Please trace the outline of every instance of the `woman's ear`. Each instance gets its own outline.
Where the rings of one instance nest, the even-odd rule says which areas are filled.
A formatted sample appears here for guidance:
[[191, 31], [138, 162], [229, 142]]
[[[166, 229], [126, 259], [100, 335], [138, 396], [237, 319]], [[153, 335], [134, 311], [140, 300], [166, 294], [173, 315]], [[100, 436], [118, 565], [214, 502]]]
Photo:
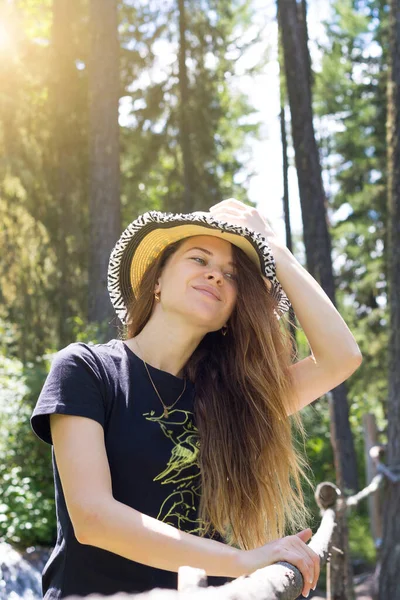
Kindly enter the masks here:
[[159, 281], [159, 279], [158, 278], [154, 287], [153, 294], [160, 293], [161, 291], [161, 287]]

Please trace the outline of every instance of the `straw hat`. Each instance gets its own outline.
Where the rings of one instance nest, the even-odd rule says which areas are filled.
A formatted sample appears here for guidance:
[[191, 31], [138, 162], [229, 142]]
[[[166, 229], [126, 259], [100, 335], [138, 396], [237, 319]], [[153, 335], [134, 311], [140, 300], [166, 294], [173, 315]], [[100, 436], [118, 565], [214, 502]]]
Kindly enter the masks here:
[[259, 268], [261, 272], [271, 283], [270, 290], [278, 301], [275, 311], [277, 319], [290, 308], [291, 304], [276, 276], [275, 260], [265, 237], [261, 234], [242, 226], [234, 225], [216, 218], [209, 212], [197, 211], [189, 214], [160, 212], [152, 210], [141, 215], [127, 226], [112, 250], [109, 261], [107, 279], [110, 298], [116, 312], [122, 323], [126, 325], [127, 307], [132, 299], [137, 296], [142, 278], [147, 268], [166, 246], [183, 238], [200, 235], [211, 235], [226, 240], [242, 249]]

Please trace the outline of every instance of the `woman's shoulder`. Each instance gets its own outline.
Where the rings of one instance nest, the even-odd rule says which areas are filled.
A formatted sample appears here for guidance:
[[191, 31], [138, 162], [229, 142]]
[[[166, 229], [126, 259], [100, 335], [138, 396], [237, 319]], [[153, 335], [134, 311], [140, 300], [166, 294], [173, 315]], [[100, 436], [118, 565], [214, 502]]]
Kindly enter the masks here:
[[102, 343], [98, 343], [78, 341], [72, 342], [59, 350], [53, 355], [52, 363], [56, 362], [67, 362], [72, 359], [93, 366], [94, 364], [101, 365], [103, 368], [108, 366], [112, 360], [115, 364], [116, 359], [120, 360], [123, 354], [121, 348], [121, 342], [117, 339], [112, 339], [107, 342]]
[[79, 341], [71, 343], [57, 351], [51, 358], [50, 369], [46, 377], [35, 406], [31, 418], [32, 429], [40, 439], [50, 444], [52, 443], [50, 430], [49, 415], [53, 413], [59, 413], [92, 418], [104, 426], [112, 406], [113, 399], [114, 379], [113, 371], [110, 367], [110, 354], [109, 343], [103, 344], [92, 344]]

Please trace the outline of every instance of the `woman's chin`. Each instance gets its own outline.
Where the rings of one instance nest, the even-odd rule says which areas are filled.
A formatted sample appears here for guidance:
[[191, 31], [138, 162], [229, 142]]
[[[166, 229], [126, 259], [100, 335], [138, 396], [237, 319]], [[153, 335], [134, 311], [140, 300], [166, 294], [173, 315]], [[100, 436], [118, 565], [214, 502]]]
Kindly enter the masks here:
[[194, 313], [191, 311], [187, 316], [189, 321], [191, 322], [196, 326], [198, 326], [206, 330], [206, 333], [219, 330], [223, 325], [224, 323], [220, 324], [221, 319], [216, 320], [215, 315], [211, 314], [210, 315], [211, 311], [203, 311], [199, 310]]

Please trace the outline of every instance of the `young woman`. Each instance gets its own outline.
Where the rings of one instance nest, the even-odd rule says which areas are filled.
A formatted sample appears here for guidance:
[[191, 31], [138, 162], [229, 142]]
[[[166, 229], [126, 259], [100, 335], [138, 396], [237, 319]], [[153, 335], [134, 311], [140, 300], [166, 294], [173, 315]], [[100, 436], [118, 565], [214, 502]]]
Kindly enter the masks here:
[[[34, 432], [52, 447], [57, 515], [57, 543], [42, 573], [43, 593], [46, 600], [93, 593], [139, 592], [156, 588], [176, 588], [178, 566], [187, 565], [205, 569], [210, 585], [219, 585], [282, 559], [297, 566], [303, 574], [305, 597], [319, 578], [319, 557], [306, 545], [311, 535], [301, 487], [306, 465], [292, 438], [293, 426], [303, 433], [299, 410], [349, 377], [362, 361], [359, 349], [346, 324], [319, 285], [280, 242], [257, 210], [231, 198], [212, 207], [209, 212], [174, 215], [152, 211], [131, 222], [112, 251], [107, 280], [111, 301], [125, 329], [121, 337], [102, 344], [71, 343], [56, 354], [30, 421]], [[313, 351], [307, 358], [296, 362], [290, 335], [280, 318], [291, 303]]]

